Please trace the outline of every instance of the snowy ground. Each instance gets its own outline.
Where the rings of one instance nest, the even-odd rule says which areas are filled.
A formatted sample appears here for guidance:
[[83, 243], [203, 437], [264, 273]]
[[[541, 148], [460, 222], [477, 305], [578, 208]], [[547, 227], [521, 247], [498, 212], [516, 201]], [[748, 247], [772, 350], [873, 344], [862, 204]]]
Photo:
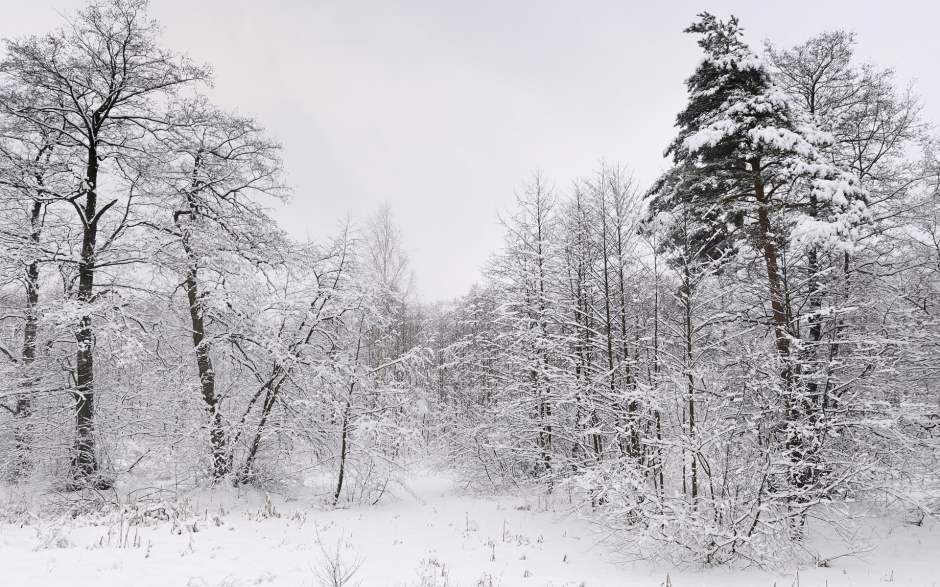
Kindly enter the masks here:
[[[341, 538], [340, 555], [348, 563], [359, 557], [363, 562], [350, 586], [361, 579], [363, 587], [427, 586], [584, 587], [660, 586], [669, 572], [672, 586], [789, 587], [796, 584], [796, 575], [779, 576], [755, 570], [729, 572], [721, 569], [694, 572], [642, 565], [627, 568], [610, 563], [612, 553], [583, 522], [544, 511], [520, 498], [473, 498], [455, 494], [446, 479], [423, 476], [410, 484], [414, 493], [379, 505], [329, 511], [306, 507], [302, 500], [290, 502], [275, 498], [266, 506], [264, 494], [213, 493], [189, 504], [178, 521], [161, 521], [128, 530], [124, 519], [115, 516], [91, 526], [88, 519], [0, 526], [0, 586], [126, 587], [171, 586], [204, 587], [248, 585], [318, 586], [313, 574], [323, 556], [319, 543], [334, 551]], [[799, 573], [799, 586], [858, 587], [889, 584], [940, 587], [940, 527], [925, 524], [921, 527], [897, 526], [866, 559], [840, 558], [828, 568], [810, 569]]]

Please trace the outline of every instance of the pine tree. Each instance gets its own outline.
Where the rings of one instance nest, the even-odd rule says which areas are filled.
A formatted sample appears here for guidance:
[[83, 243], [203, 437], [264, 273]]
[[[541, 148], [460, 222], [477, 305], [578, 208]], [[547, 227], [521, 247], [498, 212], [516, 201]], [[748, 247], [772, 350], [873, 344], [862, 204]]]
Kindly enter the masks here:
[[667, 150], [675, 165], [653, 187], [651, 209], [654, 213], [686, 205], [704, 220], [701, 234], [713, 242], [699, 250], [710, 258], [732, 249], [743, 255], [754, 254], [762, 261], [766, 291], [762, 301], [769, 318], [780, 376], [777, 384], [783, 413], [785, 450], [791, 464], [786, 473], [788, 485], [801, 492], [814, 482], [817, 467], [808, 453], [819, 448], [818, 427], [813, 420], [825, 398], [807, 396], [800, 383], [798, 312], [790, 301], [783, 258], [797, 258], [805, 248], [823, 244], [850, 249], [858, 227], [868, 217], [865, 194], [855, 177], [830, 164], [820, 149], [832, 139], [791, 107], [785, 93], [778, 89], [766, 64], [741, 40], [742, 32], [736, 17], [724, 23], [706, 12], [684, 32], [702, 35], [698, 43], [706, 55], [687, 82], [689, 102], [677, 118], [679, 133]]

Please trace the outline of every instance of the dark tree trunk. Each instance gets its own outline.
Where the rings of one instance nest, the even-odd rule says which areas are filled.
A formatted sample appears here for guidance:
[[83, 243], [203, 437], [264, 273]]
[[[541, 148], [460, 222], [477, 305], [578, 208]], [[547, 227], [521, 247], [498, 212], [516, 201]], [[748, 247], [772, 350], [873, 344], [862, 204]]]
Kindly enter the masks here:
[[[769, 214], [769, 203], [762, 183], [758, 180], [755, 184], [755, 193], [758, 204], [758, 223], [760, 243], [766, 267], [775, 337], [776, 348], [779, 355], [785, 363], [785, 376], [789, 381], [789, 361], [790, 349], [788, 332], [789, 328], [787, 321], [784, 303], [783, 287], [772, 226]], [[756, 173], [760, 174], [760, 164], [759, 161], [752, 163]]]
[[[611, 397], [615, 396], [616, 391], [615, 376], [615, 363], [613, 337], [614, 331], [611, 310], [611, 296], [608, 235], [606, 198], [602, 200], [601, 213], [602, 248], [604, 303], [604, 325], [606, 336], [606, 352], [608, 360], [608, 383]], [[602, 460], [603, 452], [603, 438], [599, 433], [595, 433], [593, 439], [595, 454], [598, 461]], [[595, 409], [592, 419], [592, 427], [598, 430], [600, 421]], [[622, 410], [618, 409], [618, 418]]]
[[[189, 230], [180, 223], [180, 213], [176, 213], [174, 219], [182, 234], [182, 245], [187, 257], [188, 263], [184, 286], [187, 296], [188, 308], [191, 321], [191, 331], [202, 396], [206, 407], [209, 423], [210, 441], [212, 453], [212, 477], [218, 481], [228, 475], [231, 469], [225, 430], [220, 407], [220, 400], [215, 391], [215, 376], [211, 354], [211, 346], [206, 337], [205, 323], [202, 308], [202, 300], [203, 294], [199, 291], [197, 258], [191, 244]], [[192, 214], [192, 201], [188, 213]]]
[[282, 385], [287, 375], [283, 370], [280, 364], [276, 363], [272, 371], [272, 376], [262, 387], [259, 393], [264, 392], [264, 400], [261, 407], [260, 419], [247, 455], [236, 480], [238, 484], [250, 483], [253, 476], [253, 466], [258, 454], [268, 420], [275, 404]]
[[205, 330], [200, 301], [201, 296], [198, 291], [196, 266], [191, 265], [188, 269], [184, 285], [187, 295], [192, 331], [192, 337], [203, 400], [206, 406], [210, 430], [210, 439], [212, 450], [212, 474], [215, 479], [221, 479], [229, 473], [229, 465], [225, 432], [221, 415], [219, 399], [215, 392], [215, 376], [210, 351], [210, 345], [205, 338]]
[[78, 282], [77, 297], [82, 313], [77, 324], [76, 339], [77, 344], [74, 400], [75, 398], [76, 435], [72, 459], [72, 475], [75, 486], [82, 486], [90, 482], [95, 486], [108, 484], [98, 478], [99, 466], [96, 453], [94, 429], [94, 401], [95, 397], [94, 376], [94, 335], [89, 305], [93, 302], [97, 239], [97, 181], [99, 162], [96, 148], [92, 145], [88, 150], [85, 201], [81, 211], [83, 218], [82, 244], [78, 266]]
[[334, 496], [334, 501], [333, 506], [337, 505], [342, 492], [345, 476], [345, 469], [348, 447], [349, 426], [352, 406], [352, 398], [354, 390], [355, 382], [350, 384], [349, 391], [343, 416], [341, 434], [340, 462], [337, 485]]
[[690, 252], [687, 248], [683, 261], [683, 282], [680, 295], [683, 301], [683, 330], [687, 395], [688, 431], [689, 435], [691, 459], [690, 464], [690, 492], [693, 503], [697, 500], [699, 484], [698, 475], [698, 451], [696, 445], [696, 410], [693, 365], [693, 307], [692, 303], [693, 287], [692, 276], [689, 267], [691, 260]]
[[[624, 369], [625, 389], [630, 392], [636, 392], [636, 384], [630, 360], [627, 324], [627, 309], [628, 305], [626, 293], [624, 269], [623, 248], [620, 235], [618, 235], [618, 244], [620, 304], [620, 321], [622, 353], [622, 359], [624, 363]], [[632, 398], [627, 402], [627, 419], [628, 435], [625, 451], [622, 444], [622, 450], [632, 458], [639, 458], [641, 450], [638, 417], [639, 406], [637, 401]]]
[[[36, 382], [34, 370], [38, 330], [39, 276], [39, 261], [34, 258], [26, 268], [25, 281], [26, 300], [24, 334], [21, 365], [23, 373], [22, 388], [16, 399], [14, 410], [14, 427], [15, 459], [12, 475], [14, 480], [22, 479], [27, 475], [31, 467], [30, 455], [32, 440], [29, 419], [33, 411], [32, 396]], [[37, 246], [40, 239], [43, 205], [38, 201], [33, 204], [30, 219], [31, 224], [30, 245]]]
[[[810, 429], [815, 433], [810, 446], [805, 447], [810, 451], [808, 457], [813, 463], [813, 468], [807, 469], [805, 483], [815, 483], [821, 471], [816, 467], [817, 463], [816, 453], [826, 433], [820, 426], [826, 408], [825, 395], [825, 385], [820, 385], [820, 376], [823, 371], [819, 357], [822, 338], [822, 327], [823, 319], [820, 313], [822, 306], [822, 295], [820, 277], [819, 251], [815, 245], [810, 247], [807, 258], [808, 280], [808, 298], [809, 324], [806, 354], [803, 358], [804, 368], [802, 372], [805, 378], [806, 394], [802, 401], [802, 409], [809, 418]], [[817, 214], [818, 201], [813, 195], [810, 199], [810, 213], [814, 218]]]
[[[762, 183], [758, 179], [755, 183], [755, 194], [759, 205], [758, 212], [758, 224], [768, 278], [777, 352], [783, 364], [781, 376], [783, 389], [785, 433], [785, 444], [790, 463], [788, 474], [788, 480], [791, 487], [799, 492], [805, 489], [812, 483], [812, 466], [807, 463], [807, 443], [801, 431], [802, 407], [796, 388], [797, 382], [794, 376], [794, 367], [790, 351], [790, 331], [785, 304], [783, 281], [779, 267], [772, 226], [769, 215], [769, 202]], [[755, 160], [752, 164], [756, 172], [760, 174], [760, 162]], [[797, 496], [796, 501], [803, 499]]]

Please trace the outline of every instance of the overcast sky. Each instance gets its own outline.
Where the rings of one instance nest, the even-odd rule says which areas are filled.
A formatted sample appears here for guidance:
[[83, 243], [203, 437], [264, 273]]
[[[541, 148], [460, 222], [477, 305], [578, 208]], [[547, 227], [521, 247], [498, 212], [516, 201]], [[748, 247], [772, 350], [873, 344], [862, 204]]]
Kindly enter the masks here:
[[[479, 278], [479, 268], [501, 240], [496, 214], [512, 204], [513, 190], [539, 166], [562, 190], [577, 176], [589, 174], [601, 158], [630, 166], [641, 185], [648, 185], [666, 164], [661, 155], [674, 133], [673, 121], [685, 98], [684, 79], [691, 74], [700, 55], [694, 37], [680, 33], [703, 9], [723, 18], [737, 14], [753, 47], [766, 38], [786, 47], [828, 29], [856, 30], [861, 57], [895, 69], [902, 84], [916, 77], [928, 120], [940, 120], [940, 34], [940, 1], [789, 0], [784, 2], [740, 1], [454, 1], [402, 0], [382, 2], [293, 0], [152, 0], [151, 14], [165, 25], [165, 45], [215, 67], [216, 85], [209, 93], [220, 106], [256, 116], [285, 147], [284, 160], [296, 197], [276, 216], [293, 235], [330, 235], [347, 215], [360, 219], [386, 201], [392, 207], [410, 249], [423, 295], [430, 300], [458, 296]], [[61, 16], [85, 3], [73, 0], [0, 0], [0, 38], [43, 33], [61, 24]]]

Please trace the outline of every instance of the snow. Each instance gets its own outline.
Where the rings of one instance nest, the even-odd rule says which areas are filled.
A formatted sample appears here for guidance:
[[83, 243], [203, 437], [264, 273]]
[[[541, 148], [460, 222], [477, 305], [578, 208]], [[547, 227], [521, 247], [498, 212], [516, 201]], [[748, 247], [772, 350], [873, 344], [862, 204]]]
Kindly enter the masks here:
[[710, 63], [718, 68], [735, 68], [741, 71], [749, 69], [757, 70], [761, 70], [765, 68], [765, 63], [760, 57], [748, 51], [743, 51], [719, 57], [711, 56], [706, 56], [700, 60], [700, 64], [705, 63]]
[[[330, 551], [340, 539], [340, 555], [348, 564], [358, 557], [363, 563], [350, 585], [361, 579], [363, 586], [443, 585], [473, 587], [478, 585], [571, 587], [661, 586], [668, 572], [672, 586], [786, 587], [797, 583], [796, 574], [779, 575], [755, 569], [730, 571], [726, 569], [680, 570], [642, 563], [616, 564], [616, 548], [582, 521], [546, 508], [535, 499], [520, 496], [476, 497], [461, 494], [447, 478], [431, 475], [411, 480], [410, 492], [376, 505], [323, 510], [302, 500], [289, 501], [274, 495], [266, 506], [264, 493], [217, 490], [188, 497], [190, 517], [129, 529], [125, 519], [110, 517], [108, 523], [85, 516], [55, 523], [34, 521], [0, 526], [0, 584], [15, 586], [142, 586], [233, 587], [239, 585], [315, 586], [314, 571], [323, 555], [319, 543]], [[835, 558], [829, 567], [800, 571], [799, 586], [863, 587], [892, 583], [927, 587], [940, 585], [940, 527], [924, 522], [922, 526], [900, 524], [878, 530], [885, 538], [864, 558]]]
[[684, 141], [685, 148], [694, 153], [705, 147], [713, 147], [727, 137], [732, 135], [738, 131], [739, 125], [730, 120], [724, 119], [720, 119], [694, 133], [690, 134]]

